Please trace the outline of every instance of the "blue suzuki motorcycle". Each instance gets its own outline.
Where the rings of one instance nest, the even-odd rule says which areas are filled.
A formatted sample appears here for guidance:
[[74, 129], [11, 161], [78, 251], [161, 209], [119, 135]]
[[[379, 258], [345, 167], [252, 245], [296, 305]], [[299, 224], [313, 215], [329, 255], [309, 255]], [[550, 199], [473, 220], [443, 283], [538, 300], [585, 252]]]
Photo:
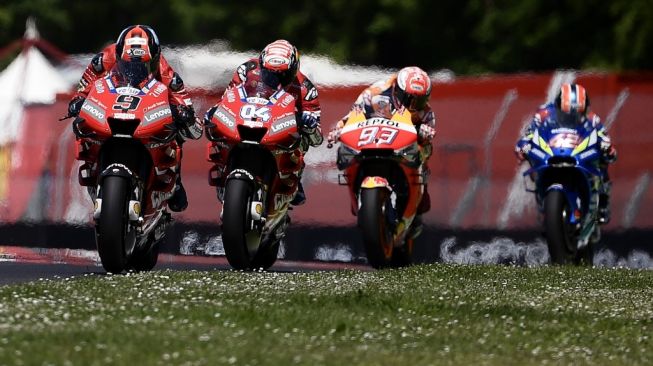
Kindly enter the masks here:
[[530, 142], [526, 156], [532, 167], [523, 174], [530, 177], [535, 183], [535, 189], [526, 189], [535, 194], [539, 209], [543, 216], [545, 233], [552, 264], [581, 263], [592, 264], [593, 253], [592, 248], [600, 239], [600, 230], [598, 219], [599, 190], [602, 179], [602, 174], [599, 168], [600, 154], [600, 140], [596, 129], [580, 124], [567, 124], [548, 121], [528, 135]]

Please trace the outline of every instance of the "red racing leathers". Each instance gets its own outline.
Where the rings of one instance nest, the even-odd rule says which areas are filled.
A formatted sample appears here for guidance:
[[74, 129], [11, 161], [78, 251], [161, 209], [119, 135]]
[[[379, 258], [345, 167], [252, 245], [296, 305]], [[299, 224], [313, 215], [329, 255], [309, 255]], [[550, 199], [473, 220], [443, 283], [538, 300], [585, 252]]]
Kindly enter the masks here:
[[[188, 131], [181, 130], [185, 138], [198, 139], [202, 135], [202, 127], [201, 123], [195, 116], [192, 101], [189, 95], [180, 76], [175, 72], [164, 57], [160, 54], [157, 70], [152, 70], [155, 78], [165, 84], [169, 89], [169, 101], [174, 114], [179, 114], [184, 113], [188, 114], [187, 118], [191, 118], [195, 121], [188, 126]], [[82, 100], [86, 98], [95, 81], [106, 76], [108, 72], [112, 70], [117, 61], [116, 50], [116, 43], [107, 46], [91, 60], [90, 64], [86, 68], [79, 82], [77, 90], [72, 100]]]
[[[203, 132], [203, 124], [195, 115], [192, 101], [186, 90], [182, 79], [171, 67], [163, 56], [159, 54], [158, 65], [151, 70], [155, 78], [168, 87], [169, 91], [169, 101], [173, 118], [180, 132], [177, 139], [180, 145], [187, 139], [199, 139]], [[85, 100], [96, 81], [104, 77], [113, 69], [117, 62], [116, 43], [107, 46], [101, 52], [94, 56], [84, 72], [79, 82], [77, 91], [69, 104], [68, 113], [69, 118], [77, 116]], [[168, 201], [169, 208], [173, 211], [178, 212], [183, 211], [187, 206], [186, 193], [181, 180], [181, 162], [178, 167], [177, 186], [172, 197]]]
[[[313, 84], [299, 69], [294, 80], [284, 87], [284, 90], [289, 93], [295, 98], [297, 111], [303, 121], [307, 117], [317, 120], [317, 127], [311, 131], [304, 131], [305, 141], [311, 146], [317, 146], [322, 143], [323, 138], [319, 121], [321, 112], [317, 90]], [[260, 67], [258, 58], [253, 58], [248, 61], [240, 65], [235, 72], [229, 84], [229, 88], [242, 83], [251, 83], [253, 84], [261, 82]], [[305, 146], [305, 151], [309, 148]]]

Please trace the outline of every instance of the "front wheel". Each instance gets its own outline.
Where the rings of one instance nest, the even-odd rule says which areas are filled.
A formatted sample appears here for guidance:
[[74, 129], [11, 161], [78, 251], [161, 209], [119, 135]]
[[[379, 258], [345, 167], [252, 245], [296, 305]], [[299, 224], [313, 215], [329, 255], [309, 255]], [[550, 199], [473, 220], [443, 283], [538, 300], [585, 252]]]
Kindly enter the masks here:
[[[568, 224], [570, 212], [563, 192], [556, 190], [552, 190], [547, 193], [544, 201], [545, 221], [545, 227], [547, 239], [547, 243], [552, 264], [565, 264], [570, 262], [574, 257], [576, 253], [574, 239]], [[573, 252], [570, 248], [574, 248]]]
[[249, 182], [239, 179], [229, 179], [225, 187], [222, 220], [222, 236], [225, 253], [229, 264], [235, 269], [252, 269], [252, 261], [247, 244], [247, 234], [250, 230], [247, 226], [249, 214], [251, 187]]
[[116, 273], [121, 273], [126, 267], [128, 256], [128, 249], [133, 247], [135, 237], [129, 229], [129, 223], [126, 207], [129, 197], [129, 183], [125, 178], [116, 176], [108, 176], [103, 179], [101, 188], [102, 200], [102, 206], [98, 225], [96, 227], [96, 238], [98, 253], [104, 268], [107, 272]]
[[376, 269], [387, 267], [391, 264], [393, 251], [392, 234], [385, 211], [387, 202], [389, 195], [386, 188], [370, 188], [361, 190], [361, 207], [359, 211], [359, 225], [363, 233], [363, 240], [367, 255], [369, 264]]

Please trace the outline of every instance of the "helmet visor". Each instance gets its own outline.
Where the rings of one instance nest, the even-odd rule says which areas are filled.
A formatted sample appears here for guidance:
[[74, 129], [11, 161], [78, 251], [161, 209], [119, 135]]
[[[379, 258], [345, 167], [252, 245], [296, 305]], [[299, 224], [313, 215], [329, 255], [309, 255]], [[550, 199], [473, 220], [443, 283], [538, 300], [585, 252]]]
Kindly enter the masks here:
[[150, 74], [149, 63], [138, 61], [131, 61], [119, 60], [117, 64], [117, 69], [119, 76], [118, 80], [120, 80], [126, 85], [132, 86], [134, 87], [139, 86], [142, 82], [146, 80]]
[[581, 122], [581, 114], [573, 110], [571, 112], [567, 113], [557, 109], [557, 120], [558, 124], [562, 127], [569, 127], [573, 128], [574, 127]]
[[423, 110], [426, 106], [428, 102], [428, 95], [415, 96], [407, 93], [401, 89], [402, 88], [397, 87], [397, 93], [396, 91], [397, 100], [399, 103], [410, 111], [414, 111]]
[[283, 87], [287, 86], [292, 80], [292, 72], [289, 70], [283, 71], [281, 72], [269, 70], [263, 67], [261, 69], [261, 80], [267, 85], [272, 88], [277, 89], [280, 85]]

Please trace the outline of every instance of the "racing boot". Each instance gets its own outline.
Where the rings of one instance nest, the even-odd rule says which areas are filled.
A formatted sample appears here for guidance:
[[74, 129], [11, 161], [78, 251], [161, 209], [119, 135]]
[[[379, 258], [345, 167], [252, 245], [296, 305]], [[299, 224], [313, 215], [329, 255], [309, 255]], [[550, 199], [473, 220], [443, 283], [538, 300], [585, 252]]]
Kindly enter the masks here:
[[407, 233], [407, 237], [414, 240], [415, 239], [422, 233], [423, 229], [423, 225], [422, 216], [421, 214], [417, 214], [414, 219], [409, 229], [409, 232]]
[[609, 207], [609, 198], [610, 198], [609, 194], [605, 193], [601, 193], [599, 196], [599, 223], [602, 224], [606, 224], [610, 222], [611, 215]]
[[419, 203], [416, 211], [417, 215], [420, 215], [424, 213], [429, 211], [431, 207], [431, 204], [430, 195], [428, 191], [428, 185], [424, 185], [424, 190], [420, 203]]
[[172, 212], [182, 212], [187, 208], [188, 204], [187, 195], [182, 183], [180, 173], [177, 178], [176, 185], [172, 196], [168, 200], [168, 206]]
[[602, 185], [601, 190], [599, 196], [599, 224], [605, 224], [609, 223], [611, 217], [610, 212], [609, 205], [611, 189], [611, 182], [608, 177], [607, 170], [604, 174], [605, 179]]
[[301, 180], [298, 184], [298, 189], [295, 195], [290, 203], [291, 205], [296, 206], [303, 205], [306, 201], [306, 197]]

